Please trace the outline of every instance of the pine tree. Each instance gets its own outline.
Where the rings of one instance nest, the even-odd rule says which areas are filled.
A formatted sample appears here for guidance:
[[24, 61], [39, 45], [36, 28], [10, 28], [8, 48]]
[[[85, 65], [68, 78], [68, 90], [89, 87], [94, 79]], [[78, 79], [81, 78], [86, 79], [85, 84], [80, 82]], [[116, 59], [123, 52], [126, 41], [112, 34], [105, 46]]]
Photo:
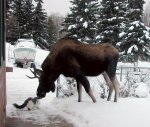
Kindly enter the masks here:
[[56, 39], [61, 38], [59, 37], [64, 37], [62, 33], [60, 32], [62, 28], [62, 24], [64, 20], [64, 16], [63, 16], [59, 13], [52, 13], [50, 16], [54, 24], [54, 27], [56, 31]]
[[55, 41], [56, 43], [57, 37], [57, 33], [56, 29], [54, 25], [54, 23], [51, 17], [49, 15], [47, 24], [48, 26], [48, 30], [49, 38], [48, 43], [50, 44], [50, 48], [51, 46]]
[[82, 41], [82, 42], [95, 43], [96, 29], [97, 28], [96, 24], [97, 20], [98, 4], [98, 0], [72, 0], [71, 3], [72, 3], [72, 7], [70, 9], [71, 13], [66, 17], [64, 22], [63, 25], [65, 31], [68, 32], [68, 36], [72, 36]]
[[7, 41], [13, 41], [18, 39], [19, 38], [29, 37], [29, 34], [31, 38], [32, 30], [32, 26], [33, 22], [32, 24], [33, 11], [34, 7], [32, 3], [32, 0], [7, 0], [7, 5], [6, 22], [7, 26], [6, 33], [7, 31], [6, 37]]
[[142, 21], [143, 9], [143, 4], [145, 3], [144, 0], [128, 0], [129, 7], [128, 5], [129, 8], [129, 12], [127, 16], [131, 21]]
[[23, 8], [24, 10], [24, 27], [23, 25], [24, 32], [27, 36], [28, 34], [28, 37], [32, 37], [32, 33], [33, 27], [32, 29], [33, 23], [33, 14], [34, 6], [32, 2], [34, 0], [26, 0]]
[[12, 12], [14, 17], [16, 17], [17, 23], [17, 25], [15, 29], [16, 29], [17, 35], [18, 37], [16, 38], [19, 38], [23, 36], [24, 32], [23, 28], [24, 26], [24, 7], [23, 9], [25, 1], [26, 0], [14, 0], [13, 2], [12, 9], [13, 7], [13, 12]]
[[101, 3], [99, 14], [100, 15], [99, 19], [100, 19], [98, 23], [97, 22], [98, 28], [98, 34], [97, 38], [100, 42], [105, 43], [109, 43], [115, 46], [119, 40], [119, 32], [120, 34], [122, 30], [126, 21], [125, 15], [126, 9], [126, 4], [127, 4], [125, 0], [102, 0]]
[[36, 44], [37, 45], [43, 49], [49, 49], [49, 45], [47, 41], [49, 38], [48, 31], [47, 26], [48, 28], [47, 23], [47, 15], [42, 7], [43, 0], [36, 0], [37, 4], [37, 5], [34, 11], [33, 16], [34, 14], [33, 19], [33, 23], [34, 21], [33, 28], [33, 38]]
[[11, 42], [16, 40], [17, 37], [18, 39], [18, 34], [16, 33], [19, 33], [15, 31], [15, 29], [18, 23], [17, 24], [16, 17], [15, 16], [11, 16], [13, 15], [12, 12], [13, 8], [12, 10], [13, 1], [11, 0], [6, 0], [6, 21], [5, 19], [6, 23], [6, 40], [7, 42]]
[[8, 20], [8, 19], [11, 14], [11, 8], [13, 1], [11, 0], [6, 0], [6, 20]]
[[18, 23], [17, 18], [16, 17], [11, 15], [12, 16], [9, 16], [8, 20], [6, 22], [6, 41], [12, 43], [13, 43], [18, 39], [19, 35], [18, 32], [19, 34]]
[[128, 0], [129, 4], [128, 8], [129, 8], [127, 15], [128, 19], [128, 24], [127, 22], [126, 27], [123, 32], [122, 32], [120, 36], [122, 37], [122, 42], [119, 43], [118, 45], [119, 45], [122, 56], [121, 59], [125, 61], [130, 61], [134, 62], [138, 60], [138, 59], [145, 60], [148, 56], [149, 52], [148, 47], [149, 49], [150, 38], [150, 34], [146, 27], [145, 26], [142, 22], [143, 7], [144, 1], [142, 0]]

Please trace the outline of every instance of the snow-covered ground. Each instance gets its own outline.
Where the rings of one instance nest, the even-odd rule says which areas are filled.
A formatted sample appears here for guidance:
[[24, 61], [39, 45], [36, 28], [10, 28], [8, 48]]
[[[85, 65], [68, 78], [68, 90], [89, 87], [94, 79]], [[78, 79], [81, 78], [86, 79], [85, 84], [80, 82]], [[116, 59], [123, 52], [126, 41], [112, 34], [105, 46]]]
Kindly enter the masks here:
[[[119, 98], [119, 101], [116, 103], [112, 101], [108, 102], [106, 99], [102, 99], [96, 95], [97, 103], [93, 103], [83, 89], [83, 98], [81, 103], [77, 102], [77, 94], [74, 95], [68, 98], [56, 98], [56, 93], [48, 93], [46, 97], [40, 100], [40, 104], [39, 109], [28, 111], [27, 109], [19, 110], [14, 108], [12, 104], [15, 103], [19, 104], [23, 103], [26, 98], [31, 97], [36, 97], [36, 90], [38, 86], [38, 79], [30, 79], [25, 76], [28, 75], [32, 75], [29, 69], [17, 68], [15, 66], [13, 72], [7, 72], [7, 117], [17, 117], [24, 121], [33, 121], [33, 123], [45, 125], [50, 124], [49, 117], [53, 115], [59, 115], [66, 119], [70, 123], [71, 123], [76, 127], [132, 127], [150, 127], [150, 97], [144, 98]], [[90, 81], [91, 83], [95, 83], [97, 79], [92, 78]], [[41, 63], [40, 58], [37, 58], [36, 62], [40, 65]], [[41, 58], [44, 59], [46, 55]], [[9, 61], [8, 62], [10, 65]]]
[[12, 72], [7, 73], [7, 116], [10, 117], [18, 117], [24, 121], [28, 120], [32, 121], [37, 124], [49, 124], [49, 117], [52, 115], [59, 115], [65, 118], [68, 122], [72, 123], [77, 127], [100, 127], [98, 126], [107, 127], [149, 127], [150, 123], [150, 107], [149, 109], [150, 103], [150, 98], [120, 98], [118, 102], [116, 104], [112, 101], [109, 102], [105, 99], [101, 99], [97, 97], [97, 103], [93, 103], [90, 98], [86, 95], [84, 91], [83, 96], [83, 102], [79, 103], [78, 101], [77, 103], [77, 95], [72, 96], [68, 98], [55, 98], [56, 94], [54, 93], [49, 93], [45, 98], [40, 101], [40, 108], [32, 111], [28, 111], [27, 109], [22, 110], [18, 110], [14, 108], [12, 104], [15, 103], [22, 104], [26, 98], [31, 97], [35, 97], [36, 95], [36, 90], [38, 85], [38, 81], [37, 79], [33, 79], [33, 80], [27, 78], [25, 75], [26, 74], [30, 75], [30, 71], [28, 69], [14, 68], [14, 71]]

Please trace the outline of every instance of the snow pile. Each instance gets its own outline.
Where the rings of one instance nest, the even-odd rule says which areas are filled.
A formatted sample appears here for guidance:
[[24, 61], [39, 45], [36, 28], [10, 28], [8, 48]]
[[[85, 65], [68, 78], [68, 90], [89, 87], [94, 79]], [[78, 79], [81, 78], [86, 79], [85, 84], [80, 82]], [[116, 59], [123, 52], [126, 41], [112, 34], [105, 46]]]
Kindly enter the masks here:
[[10, 44], [10, 43], [6, 43], [6, 66], [11, 67], [13, 67], [13, 63], [12, 65], [11, 60], [12, 59], [14, 58], [14, 53], [13, 52], [14, 48], [15, 47]]
[[49, 52], [50, 51], [46, 51], [41, 49], [36, 49], [36, 54], [35, 59], [34, 63], [35, 61], [36, 66], [40, 68], [41, 66], [41, 65], [47, 56], [48, 56]]
[[148, 84], [146, 84], [142, 82], [138, 83], [137, 83], [134, 85], [138, 87], [135, 89], [135, 96], [140, 98], [144, 98], [148, 96], [149, 94], [149, 90], [147, 89], [149, 89], [147, 85]]

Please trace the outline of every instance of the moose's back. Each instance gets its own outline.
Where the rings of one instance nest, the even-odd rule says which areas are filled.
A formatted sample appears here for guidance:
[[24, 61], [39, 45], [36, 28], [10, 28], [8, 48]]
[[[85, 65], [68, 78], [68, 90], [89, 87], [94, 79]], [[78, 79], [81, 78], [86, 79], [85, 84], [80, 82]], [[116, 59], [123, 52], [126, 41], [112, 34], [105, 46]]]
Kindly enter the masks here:
[[88, 76], [94, 76], [98, 75], [104, 71], [107, 67], [109, 63], [109, 61], [112, 61], [113, 59], [117, 60], [118, 58], [118, 52], [116, 48], [115, 48], [111, 45], [104, 43], [106, 44], [84, 44], [78, 41], [71, 38], [64, 38], [57, 42], [52, 49], [51, 56], [51, 58], [55, 58], [55, 62], [60, 65], [63, 69], [68, 71], [68, 67], [70, 68], [73, 66], [70, 64], [78, 64], [78, 65], [83, 73]]

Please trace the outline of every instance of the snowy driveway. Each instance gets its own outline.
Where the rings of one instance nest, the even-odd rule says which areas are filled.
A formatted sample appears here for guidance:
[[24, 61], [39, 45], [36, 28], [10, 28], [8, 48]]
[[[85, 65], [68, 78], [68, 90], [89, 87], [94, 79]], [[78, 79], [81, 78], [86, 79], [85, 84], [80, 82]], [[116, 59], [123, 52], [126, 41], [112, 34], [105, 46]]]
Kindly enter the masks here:
[[26, 109], [22, 110], [18, 110], [13, 107], [12, 104], [15, 103], [21, 104], [23, 101], [29, 97], [35, 97], [36, 90], [38, 85], [38, 80], [36, 79], [32, 79], [34, 80], [29, 79], [25, 76], [26, 74], [31, 75], [30, 71], [28, 69], [14, 68], [14, 72], [7, 73], [7, 116], [10, 117], [18, 117], [22, 120], [27, 121], [31, 121], [37, 124], [45, 125], [49, 125], [51, 121], [48, 119], [52, 116], [58, 115], [64, 118], [67, 122], [71, 123], [76, 127], [149, 127], [150, 125], [150, 98], [145, 98], [141, 99], [135, 98], [131, 98], [119, 99], [119, 103], [115, 103], [112, 101], [108, 102], [105, 100], [98, 98], [97, 99], [98, 103], [92, 103], [91, 99], [85, 94], [83, 92], [83, 102], [79, 103], [77, 101], [77, 95], [71, 96], [73, 97], [63, 99], [61, 98], [55, 98], [55, 93], [53, 94], [47, 94], [46, 98], [42, 99], [40, 102], [40, 109], [35, 110], [31, 111], [27, 111]]
[[[55, 94], [52, 94], [48, 97], [42, 100], [43, 101], [41, 105], [42, 106], [40, 109], [29, 111], [26, 109], [18, 110], [20, 109], [15, 109], [12, 104], [14, 103], [21, 104], [25, 101], [24, 100], [28, 98], [29, 97], [35, 97], [36, 95], [36, 91], [38, 84], [38, 80], [36, 79], [31, 80], [24, 75], [28, 74], [26, 75], [32, 75], [30, 71], [28, 69], [14, 68], [13, 74], [12, 72], [7, 73], [7, 118], [9, 119], [8, 121], [15, 119], [15, 121], [18, 121], [16, 124], [17, 125], [19, 126], [22, 122], [24, 124], [27, 123], [28, 125], [28, 121], [30, 124], [31, 122], [36, 125], [44, 125], [44, 127], [73, 127], [72, 124], [68, 123], [64, 118], [60, 116], [50, 112], [50, 108], [49, 110], [47, 106], [45, 109], [44, 105], [47, 105], [48, 102], [52, 101], [55, 96]], [[10, 122], [9, 125], [7, 122], [7, 126], [9, 126]], [[20, 119], [20, 123], [18, 123], [19, 122]], [[10, 125], [13, 126], [15, 125]], [[23, 126], [25, 125], [21, 125]]]

